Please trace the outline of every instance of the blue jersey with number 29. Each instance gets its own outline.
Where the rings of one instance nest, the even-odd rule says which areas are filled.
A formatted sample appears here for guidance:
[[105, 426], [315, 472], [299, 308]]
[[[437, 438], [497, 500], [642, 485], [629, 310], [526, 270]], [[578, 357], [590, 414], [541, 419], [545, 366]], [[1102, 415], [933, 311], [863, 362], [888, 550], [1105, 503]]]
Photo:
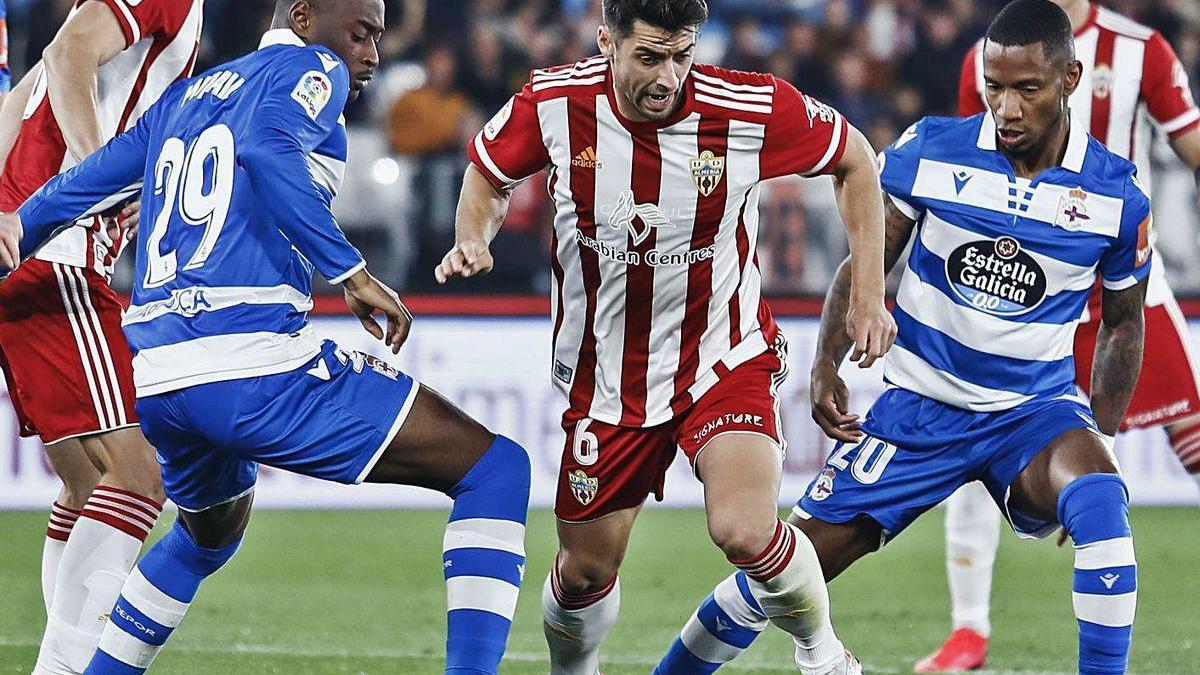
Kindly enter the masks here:
[[306, 46], [291, 30], [270, 31], [259, 51], [172, 86], [136, 125], [71, 170], [51, 180], [19, 209], [29, 239], [57, 224], [107, 209], [141, 189], [142, 208], [137, 247], [136, 284], [124, 327], [134, 358], [135, 379], [139, 398], [204, 383], [286, 372], [314, 358], [322, 344], [307, 325], [313, 269], [336, 284], [365, 266], [361, 256], [342, 234], [329, 208], [344, 171], [347, 135], [340, 116], [348, 95], [348, 69], [332, 52], [321, 46]]

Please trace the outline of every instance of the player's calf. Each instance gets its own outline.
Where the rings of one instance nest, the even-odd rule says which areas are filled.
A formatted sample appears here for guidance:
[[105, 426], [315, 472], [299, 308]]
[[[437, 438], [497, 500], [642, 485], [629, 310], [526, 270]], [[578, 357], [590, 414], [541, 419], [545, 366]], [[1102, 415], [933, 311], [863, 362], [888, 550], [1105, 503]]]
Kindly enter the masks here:
[[1058, 518], [1075, 543], [1073, 605], [1079, 628], [1079, 672], [1086, 674], [1124, 673], [1127, 666], [1136, 604], [1137, 574], [1133, 543], [1128, 516], [1128, 491], [1119, 475], [1110, 473], [1091, 473], [1073, 480], [1060, 493], [1058, 499]]

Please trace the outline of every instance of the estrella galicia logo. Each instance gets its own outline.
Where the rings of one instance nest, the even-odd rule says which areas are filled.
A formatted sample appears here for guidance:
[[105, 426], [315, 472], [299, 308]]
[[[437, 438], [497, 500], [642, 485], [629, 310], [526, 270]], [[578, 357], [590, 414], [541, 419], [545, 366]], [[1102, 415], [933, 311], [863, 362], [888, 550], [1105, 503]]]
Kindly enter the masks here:
[[1021, 249], [1020, 243], [1014, 238], [1005, 236], [997, 239], [970, 242], [960, 246], [949, 256], [946, 266], [947, 279], [956, 294], [969, 305], [983, 311], [1000, 316], [1013, 316], [1023, 314], [1037, 307], [1045, 299], [1047, 284], [1045, 273], [1033, 257]]

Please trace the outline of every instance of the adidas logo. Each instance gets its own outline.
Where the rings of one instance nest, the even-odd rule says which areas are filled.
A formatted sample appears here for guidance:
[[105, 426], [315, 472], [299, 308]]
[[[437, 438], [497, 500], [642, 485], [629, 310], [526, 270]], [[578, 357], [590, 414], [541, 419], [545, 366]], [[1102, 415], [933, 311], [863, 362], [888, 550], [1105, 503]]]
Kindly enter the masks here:
[[598, 160], [593, 146], [589, 146], [572, 158], [571, 165], [580, 168], [600, 170], [604, 167], [603, 163]]

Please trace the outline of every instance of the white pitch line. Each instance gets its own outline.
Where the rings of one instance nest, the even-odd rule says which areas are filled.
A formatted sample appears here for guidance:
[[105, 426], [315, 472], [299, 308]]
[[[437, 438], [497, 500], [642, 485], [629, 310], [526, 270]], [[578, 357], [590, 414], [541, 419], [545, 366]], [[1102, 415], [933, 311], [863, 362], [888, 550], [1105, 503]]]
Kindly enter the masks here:
[[[182, 644], [165, 647], [171, 652], [208, 655], [249, 654], [268, 656], [285, 656], [319, 658], [346, 658], [391, 659], [411, 658], [440, 659], [425, 652], [385, 649], [355, 650], [332, 647], [290, 647], [283, 645], [234, 643], [223, 648], [215, 648]], [[793, 672], [790, 668], [755, 661], [749, 656], [722, 667], [721, 672]], [[660, 655], [644, 655], [605, 656], [601, 661], [614, 665], [645, 666], [652, 667], [659, 663]], [[510, 651], [505, 654], [504, 661], [548, 664], [547, 656], [539, 652]], [[1023, 670], [1018, 671], [996, 670], [976, 671], [981, 675], [1074, 675], [1070, 672]], [[13, 640], [0, 635], [0, 647], [23, 648], [39, 648], [38, 642]], [[867, 663], [865, 672], [895, 674], [908, 671], [875, 667]]]

